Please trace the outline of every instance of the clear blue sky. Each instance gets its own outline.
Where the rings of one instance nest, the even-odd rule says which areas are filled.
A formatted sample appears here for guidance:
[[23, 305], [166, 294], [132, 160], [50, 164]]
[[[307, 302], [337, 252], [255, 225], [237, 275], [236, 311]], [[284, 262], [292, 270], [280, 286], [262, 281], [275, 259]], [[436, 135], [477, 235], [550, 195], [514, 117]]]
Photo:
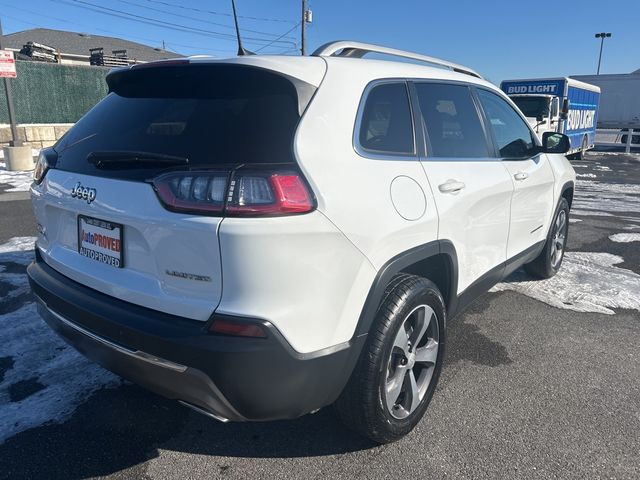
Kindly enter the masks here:
[[[352, 39], [378, 43], [440, 57], [470, 66], [495, 82], [508, 78], [554, 76], [595, 73], [599, 46], [594, 33], [604, 31], [613, 33], [612, 38], [605, 40], [602, 73], [625, 73], [640, 68], [640, 1], [554, 0], [440, 0], [363, 1], [359, 0], [309, 0], [314, 22], [308, 29], [308, 51], [332, 39]], [[224, 56], [235, 54], [235, 43], [228, 35], [233, 34], [230, 0], [0, 0], [0, 15], [6, 33], [33, 28], [37, 26], [121, 37], [158, 47], [164, 41], [169, 49], [185, 54], [203, 53]], [[247, 48], [256, 50], [270, 41], [292, 30], [278, 41], [262, 49], [261, 53], [294, 53], [299, 41], [300, 0], [236, 0]], [[136, 20], [131, 15], [150, 18], [153, 22], [140, 18]]]

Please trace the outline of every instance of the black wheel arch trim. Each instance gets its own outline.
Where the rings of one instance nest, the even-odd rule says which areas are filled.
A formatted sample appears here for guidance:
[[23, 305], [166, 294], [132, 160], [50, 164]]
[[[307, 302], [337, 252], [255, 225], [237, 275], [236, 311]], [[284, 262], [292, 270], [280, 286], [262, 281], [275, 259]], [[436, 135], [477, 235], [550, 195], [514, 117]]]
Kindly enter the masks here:
[[458, 263], [456, 251], [454, 246], [449, 240], [436, 240], [412, 248], [395, 256], [384, 264], [379, 270], [369, 291], [359, 318], [353, 338], [366, 335], [370, 330], [383, 297], [385, 289], [393, 277], [408, 267], [417, 263], [442, 254], [448, 260], [449, 276], [449, 293], [446, 305], [449, 317], [455, 311], [457, 302]]
[[[571, 189], [575, 194], [575, 182], [571, 180], [564, 183], [561, 189], [561, 192], [559, 198], [557, 199], [557, 203], [559, 203], [561, 198], [563, 198], [566, 191]], [[569, 200], [569, 207], [571, 208], [573, 197], [573, 193], [572, 196], [571, 200]]]

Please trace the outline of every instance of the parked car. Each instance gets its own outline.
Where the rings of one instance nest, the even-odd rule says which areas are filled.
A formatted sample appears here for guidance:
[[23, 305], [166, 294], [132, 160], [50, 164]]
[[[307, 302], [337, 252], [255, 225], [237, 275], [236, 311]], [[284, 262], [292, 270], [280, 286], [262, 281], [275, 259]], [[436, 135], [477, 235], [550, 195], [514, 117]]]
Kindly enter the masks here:
[[[411, 431], [422, 417], [434, 393], [442, 367], [447, 324], [477, 296], [521, 266], [541, 279], [553, 276], [562, 265], [576, 174], [564, 155], [571, 146], [565, 134], [546, 132], [540, 141], [510, 98], [471, 69], [435, 58], [358, 42], [333, 42], [308, 57], [248, 56], [229, 59], [193, 58], [143, 64], [112, 71], [107, 78], [110, 93], [51, 148], [40, 154], [31, 191], [39, 231], [35, 260], [27, 270], [40, 313], [48, 325], [83, 354], [128, 379], [223, 422], [295, 418], [333, 404], [345, 423], [379, 443], [394, 441]], [[371, 52], [409, 58], [422, 64], [358, 58]]]

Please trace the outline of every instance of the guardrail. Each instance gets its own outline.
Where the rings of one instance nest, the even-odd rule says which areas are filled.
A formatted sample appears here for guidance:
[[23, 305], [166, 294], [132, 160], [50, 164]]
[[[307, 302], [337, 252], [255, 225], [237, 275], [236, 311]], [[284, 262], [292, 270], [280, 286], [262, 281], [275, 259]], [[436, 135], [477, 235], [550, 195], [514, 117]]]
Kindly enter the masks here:
[[625, 153], [630, 153], [632, 147], [640, 147], [640, 131], [633, 132], [632, 129], [596, 129], [595, 146], [616, 147], [625, 147]]

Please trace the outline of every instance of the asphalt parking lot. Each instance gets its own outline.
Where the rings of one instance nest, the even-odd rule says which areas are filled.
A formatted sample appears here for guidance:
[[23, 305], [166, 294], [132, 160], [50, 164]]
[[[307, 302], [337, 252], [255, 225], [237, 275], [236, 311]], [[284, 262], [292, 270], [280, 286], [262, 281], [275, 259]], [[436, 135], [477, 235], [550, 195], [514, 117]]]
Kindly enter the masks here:
[[640, 156], [601, 152], [573, 162], [579, 178], [572, 213], [568, 252], [561, 272], [549, 281], [533, 282], [520, 271], [474, 303], [468, 311], [450, 323], [445, 364], [439, 387], [425, 418], [410, 436], [392, 445], [376, 446], [343, 429], [329, 408], [294, 421], [253, 424], [220, 424], [125, 382], [85, 360], [53, 335], [37, 317], [23, 272], [31, 257], [35, 225], [25, 193], [0, 174], [0, 419], [0, 479], [23, 478], [248, 478], [640, 478]]

